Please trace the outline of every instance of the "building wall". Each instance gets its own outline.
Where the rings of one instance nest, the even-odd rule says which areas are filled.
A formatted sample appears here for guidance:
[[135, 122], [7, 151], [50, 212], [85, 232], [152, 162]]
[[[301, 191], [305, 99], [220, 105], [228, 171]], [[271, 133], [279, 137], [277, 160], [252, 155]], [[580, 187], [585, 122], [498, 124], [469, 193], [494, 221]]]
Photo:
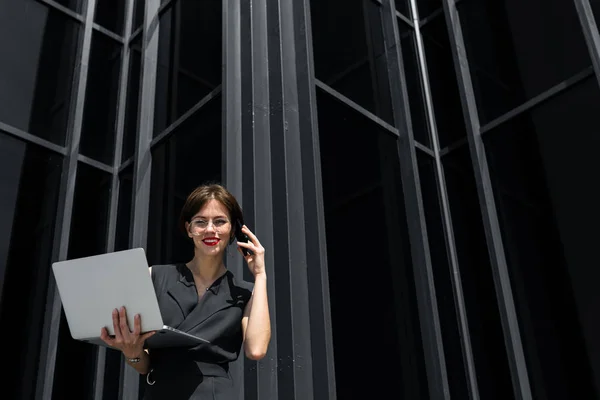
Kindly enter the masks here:
[[[267, 250], [268, 286], [274, 334], [266, 359], [256, 362], [241, 358], [231, 368], [242, 399], [347, 399], [390, 396], [411, 399], [534, 399], [600, 398], [600, 326], [595, 317], [600, 306], [595, 252], [599, 220], [596, 153], [599, 146], [600, 65], [599, 2], [591, 0], [485, 0], [254, 0], [250, 1], [134, 0], [112, 3], [96, 0], [0, 0], [0, 326], [11, 326], [0, 333], [11, 368], [3, 374], [3, 399], [135, 399], [143, 395], [144, 386], [119, 353], [72, 340], [49, 267], [53, 261], [143, 246], [151, 264], [188, 260], [191, 249], [176, 230], [175, 221], [187, 192], [205, 181], [224, 182], [241, 200], [246, 219]], [[238, 255], [231, 251], [226, 263], [239, 277], [251, 278]]]

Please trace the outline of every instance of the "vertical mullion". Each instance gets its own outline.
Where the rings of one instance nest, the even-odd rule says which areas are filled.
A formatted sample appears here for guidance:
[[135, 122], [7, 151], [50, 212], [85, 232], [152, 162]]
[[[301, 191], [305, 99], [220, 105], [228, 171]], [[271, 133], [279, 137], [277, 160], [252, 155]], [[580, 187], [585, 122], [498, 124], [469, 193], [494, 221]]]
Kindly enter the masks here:
[[424, 46], [422, 37], [416, 0], [411, 0], [411, 9], [414, 26], [420, 77], [422, 82], [426, 109], [435, 162], [436, 182], [439, 193], [439, 199], [441, 208], [448, 260], [450, 262], [453, 296], [457, 313], [460, 338], [470, 399], [475, 400], [479, 399], [478, 387], [472, 348], [471, 344], [467, 313], [462, 286], [460, 269], [457, 256], [453, 229], [448, 202], [448, 198], [443, 167], [441, 161], [439, 140], [430, 87]]
[[[70, 112], [69, 133], [66, 144], [67, 152], [63, 165], [63, 171], [58, 204], [62, 204], [63, 208], [59, 212], [53, 247], [53, 260], [65, 260], [68, 255], [70, 233], [77, 169], [77, 161], [82, 127], [84, 103], [93, 29], [93, 17], [96, 0], [87, 0], [85, 7], [83, 30], [83, 34], [79, 44], [78, 54], [80, 58], [75, 75], [77, 84], [70, 106]], [[36, 399], [42, 400], [51, 399], [52, 395], [62, 308], [55, 281], [52, 275], [48, 282], [42, 344], [36, 388]]]
[[[149, 203], [151, 187], [151, 150], [150, 146], [153, 136], [153, 128], [157, 67], [159, 30], [159, 17], [158, 12], [160, 5], [160, 0], [146, 0], [142, 37], [142, 76], [141, 81], [138, 131], [134, 162], [132, 218], [132, 224], [130, 240], [131, 247], [146, 247], [147, 242]], [[121, 388], [121, 400], [137, 400], [139, 389], [139, 373], [122, 361]]]
[[591, 5], [589, 0], [574, 0], [575, 6], [580, 20], [590, 56], [598, 83], [600, 84], [600, 36]]
[[531, 400], [532, 396], [515, 306], [494, 198], [480, 126], [468, 62], [457, 8], [455, 0], [444, 0], [443, 6], [452, 48], [452, 52], [463, 109], [470, 152], [472, 160], [488, 249], [490, 258], [502, 324], [515, 397], [518, 400]]
[[394, 0], [385, 0], [383, 4], [383, 23], [390, 80], [394, 119], [400, 134], [398, 141], [398, 151], [405, 202], [411, 249], [419, 315], [430, 398], [450, 400], [447, 372], [432, 268], [422, 198], [419, 190], [420, 186], [414, 140], [409, 110], [406, 84], [402, 61], [401, 47]]
[[[223, 106], [222, 119], [222, 155], [222, 174], [226, 188], [240, 201], [240, 205], [244, 207], [242, 199], [242, 89], [241, 42], [242, 38], [241, 25], [241, 0], [223, 0], [223, 26], [222, 35], [224, 48], [222, 54], [224, 64], [222, 79], [223, 94], [222, 99]], [[246, 362], [242, 351], [239, 360], [232, 364], [232, 375], [238, 385], [238, 399], [244, 400], [244, 366]], [[242, 259], [238, 252], [227, 252], [227, 261], [228, 269], [232, 270], [235, 276], [242, 277], [243, 273]]]
[[303, 188], [305, 196], [304, 205], [306, 214], [313, 218], [306, 226], [306, 234], [308, 259], [308, 277], [310, 284], [311, 322], [313, 383], [315, 400], [336, 400], [336, 388], [329, 279], [327, 257], [325, 216], [318, 123], [316, 85], [313, 55], [313, 46], [310, 4], [310, 0], [294, 2], [297, 23], [295, 29], [297, 42], [296, 47], [296, 54], [298, 58], [298, 95], [302, 113], [299, 123], [301, 133], [302, 159], [304, 167], [304, 182]]
[[[253, 201], [255, 230], [263, 245], [267, 250], [265, 254], [265, 263], [267, 271], [267, 288], [271, 321], [272, 337], [277, 338], [277, 317], [275, 295], [275, 276], [273, 220], [273, 183], [271, 167], [271, 130], [269, 62], [269, 48], [267, 8], [269, 5], [267, 0], [252, 0], [250, 21], [252, 81], [252, 110], [253, 120], [252, 129], [254, 146], [252, 155], [253, 167], [254, 197]], [[257, 370], [257, 385], [256, 398], [278, 398], [277, 365], [278, 356], [277, 347], [277, 340], [272, 340], [269, 345], [268, 352], [269, 356], [258, 362], [260, 366]]]
[[[117, 108], [115, 147], [113, 163], [113, 174], [111, 180], [111, 195], [109, 209], [109, 217], [107, 233], [107, 252], [113, 252], [115, 248], [116, 231], [120, 190], [119, 167], [121, 162], [125, 120], [129, 78], [128, 80], [129, 71], [130, 49], [129, 42], [133, 17], [133, 4], [135, 0], [126, 0], [125, 8], [124, 39], [121, 55], [121, 60], [119, 94], [118, 101], [115, 105]], [[94, 400], [102, 400], [104, 393], [104, 380], [107, 348], [101, 346], [98, 350], [96, 366], [96, 373], [94, 383]]]

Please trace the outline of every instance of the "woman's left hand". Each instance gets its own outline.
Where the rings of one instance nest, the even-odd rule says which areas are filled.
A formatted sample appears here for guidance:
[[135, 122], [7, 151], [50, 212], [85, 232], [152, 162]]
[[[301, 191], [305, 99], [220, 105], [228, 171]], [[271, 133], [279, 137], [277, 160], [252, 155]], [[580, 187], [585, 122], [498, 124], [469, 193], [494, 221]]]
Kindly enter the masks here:
[[[250, 231], [246, 225], [243, 225], [242, 232], [246, 234], [250, 241], [246, 243], [238, 241], [237, 243], [238, 247], [238, 250], [242, 255], [246, 261], [251, 272], [255, 277], [260, 274], [264, 274], [265, 270], [264, 256], [265, 250], [260, 243], [256, 236]], [[242, 251], [242, 247], [248, 249], [253, 253], [245, 256]]]

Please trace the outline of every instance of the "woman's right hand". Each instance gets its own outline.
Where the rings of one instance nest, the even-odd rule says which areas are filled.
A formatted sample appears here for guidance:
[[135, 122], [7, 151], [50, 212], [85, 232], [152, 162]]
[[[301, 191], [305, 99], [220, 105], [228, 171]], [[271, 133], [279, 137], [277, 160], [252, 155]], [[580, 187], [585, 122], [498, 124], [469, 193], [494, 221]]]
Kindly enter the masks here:
[[102, 328], [100, 337], [106, 344], [113, 348], [121, 351], [125, 357], [130, 358], [140, 357], [144, 349], [144, 342], [156, 332], [154, 330], [141, 335], [141, 317], [137, 313], [134, 318], [134, 328], [131, 332], [127, 322], [127, 314], [124, 306], [119, 310], [115, 309], [112, 313], [113, 326], [114, 330], [114, 337], [110, 337], [106, 328]]

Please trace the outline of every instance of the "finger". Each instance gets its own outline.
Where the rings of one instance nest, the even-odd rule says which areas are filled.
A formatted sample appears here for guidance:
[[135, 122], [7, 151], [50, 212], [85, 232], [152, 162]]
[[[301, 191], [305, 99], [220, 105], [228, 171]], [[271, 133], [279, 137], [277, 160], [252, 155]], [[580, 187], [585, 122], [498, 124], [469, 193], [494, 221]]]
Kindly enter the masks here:
[[122, 306], [119, 312], [119, 318], [120, 322], [121, 334], [123, 337], [125, 339], [130, 337], [131, 331], [128, 325], [126, 310], [124, 306]]
[[155, 331], [152, 331], [148, 332], [142, 335], [141, 338], [144, 341], [155, 334], [157, 332]]
[[141, 316], [138, 314], [137, 313], [134, 317], [134, 329], [133, 333], [135, 336], [139, 336], [141, 332]]
[[113, 346], [114, 339], [110, 338], [109, 334], [108, 336], [108, 331], [104, 326], [101, 330], [101, 334], [100, 337], [104, 342], [110, 346]]
[[243, 225], [242, 230], [249, 238], [252, 243], [257, 246], [260, 246], [260, 243], [254, 233], [250, 231], [248, 227], [245, 225]]
[[113, 327], [115, 335], [115, 339], [118, 341], [122, 341], [123, 338], [121, 333], [119, 319], [119, 314], [117, 309], [114, 309], [112, 315], [113, 323]]

